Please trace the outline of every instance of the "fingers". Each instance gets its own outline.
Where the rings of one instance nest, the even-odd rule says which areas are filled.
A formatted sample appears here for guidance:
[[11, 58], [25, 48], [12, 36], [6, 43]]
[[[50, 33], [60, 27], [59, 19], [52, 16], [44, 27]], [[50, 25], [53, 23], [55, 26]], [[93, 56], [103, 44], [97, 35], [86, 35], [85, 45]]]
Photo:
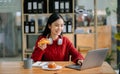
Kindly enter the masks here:
[[45, 44], [41, 44], [43, 45], [39, 45], [38, 47], [43, 50], [46, 49], [47, 45]]
[[44, 38], [42, 38], [42, 39], [38, 41], [38, 47], [43, 50], [48, 46], [46, 45], [50, 43], [50, 41], [48, 39]]

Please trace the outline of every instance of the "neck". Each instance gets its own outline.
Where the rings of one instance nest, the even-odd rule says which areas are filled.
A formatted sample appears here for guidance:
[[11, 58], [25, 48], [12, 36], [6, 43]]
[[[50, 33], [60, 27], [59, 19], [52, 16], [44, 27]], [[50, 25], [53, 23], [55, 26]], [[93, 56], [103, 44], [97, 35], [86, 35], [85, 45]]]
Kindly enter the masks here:
[[51, 33], [50, 37], [54, 40], [58, 38], [58, 35], [52, 35]]

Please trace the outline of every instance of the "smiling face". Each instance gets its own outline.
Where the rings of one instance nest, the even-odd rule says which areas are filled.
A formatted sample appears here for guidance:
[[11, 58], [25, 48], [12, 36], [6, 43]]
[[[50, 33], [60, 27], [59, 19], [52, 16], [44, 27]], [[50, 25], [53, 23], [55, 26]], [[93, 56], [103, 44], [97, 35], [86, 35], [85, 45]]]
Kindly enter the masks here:
[[51, 36], [56, 36], [60, 35], [63, 30], [64, 26], [64, 22], [63, 19], [59, 18], [61, 19], [59, 19], [55, 21], [50, 25], [49, 26], [50, 31], [51, 29]]

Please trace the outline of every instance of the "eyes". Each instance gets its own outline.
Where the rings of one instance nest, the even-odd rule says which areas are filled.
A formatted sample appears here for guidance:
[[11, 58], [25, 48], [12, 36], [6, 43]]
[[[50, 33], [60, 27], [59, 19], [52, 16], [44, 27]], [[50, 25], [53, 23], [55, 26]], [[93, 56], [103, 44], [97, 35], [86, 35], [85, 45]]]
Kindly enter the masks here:
[[53, 25], [56, 27], [64, 27], [64, 24], [60, 24], [56, 23]]

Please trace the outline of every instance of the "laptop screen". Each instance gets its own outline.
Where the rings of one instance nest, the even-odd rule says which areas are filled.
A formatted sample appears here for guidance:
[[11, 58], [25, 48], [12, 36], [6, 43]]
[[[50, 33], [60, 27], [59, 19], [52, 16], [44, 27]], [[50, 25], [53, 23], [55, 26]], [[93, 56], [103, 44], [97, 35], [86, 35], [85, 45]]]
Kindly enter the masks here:
[[102, 48], [100, 49], [92, 50], [88, 52], [86, 56], [84, 62], [83, 60], [83, 64], [81, 68], [82, 69], [90, 68], [95, 67], [101, 66], [105, 59], [108, 51], [108, 48]]

